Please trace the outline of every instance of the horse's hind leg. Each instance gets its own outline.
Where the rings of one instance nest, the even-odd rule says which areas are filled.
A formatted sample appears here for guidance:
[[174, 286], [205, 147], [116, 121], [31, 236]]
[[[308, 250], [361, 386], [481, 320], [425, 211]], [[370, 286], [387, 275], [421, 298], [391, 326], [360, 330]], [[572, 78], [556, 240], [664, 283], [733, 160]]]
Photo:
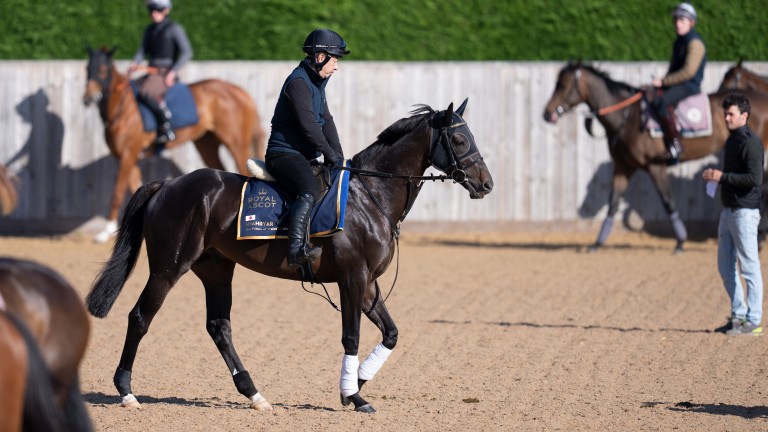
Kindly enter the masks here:
[[225, 170], [224, 166], [220, 158], [218, 153], [221, 141], [216, 135], [208, 131], [205, 135], [194, 141], [194, 143], [205, 165], [211, 168], [222, 170]]
[[687, 231], [684, 224], [676, 210], [672, 194], [666, 167], [662, 165], [652, 165], [647, 169], [662, 201], [664, 207], [671, 220], [677, 241], [674, 253], [678, 253], [683, 251], [683, 245], [687, 238]]
[[[363, 363], [361, 363], [358, 369], [358, 390], [362, 389], [363, 385], [372, 379], [388, 359], [397, 342], [398, 335], [398, 331], [393, 320], [390, 315], [385, 304], [381, 298], [378, 283], [374, 282], [375, 290], [376, 290], [372, 304], [365, 307], [370, 310], [366, 314], [370, 321], [376, 325], [382, 333], [382, 342], [376, 346]], [[348, 398], [342, 397], [342, 404], [346, 406], [353, 401], [351, 396]]]
[[232, 280], [235, 267], [235, 262], [228, 259], [212, 249], [205, 253], [193, 264], [191, 269], [202, 281], [205, 289], [207, 314], [206, 319], [206, 328], [222, 356], [233, 378], [237, 390], [251, 401], [251, 408], [259, 410], [269, 410], [273, 408], [257, 390], [248, 372], [242, 363], [235, 349], [232, 336], [230, 314], [232, 303]]
[[171, 279], [158, 277], [154, 274], [150, 274], [148, 281], [136, 304], [129, 314], [129, 321], [124, 345], [120, 361], [113, 380], [116, 387], [122, 398], [122, 406], [130, 408], [140, 408], [140, 405], [131, 391], [131, 373], [139, 345], [143, 337], [147, 334], [150, 324], [162, 305], [170, 290], [181, 275]]

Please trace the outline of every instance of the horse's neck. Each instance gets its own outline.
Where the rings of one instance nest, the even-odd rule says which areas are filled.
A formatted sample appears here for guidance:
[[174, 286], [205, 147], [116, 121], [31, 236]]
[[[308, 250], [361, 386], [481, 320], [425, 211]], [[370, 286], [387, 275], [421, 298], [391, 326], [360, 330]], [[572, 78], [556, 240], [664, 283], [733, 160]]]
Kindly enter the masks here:
[[111, 72], [112, 76], [109, 88], [102, 99], [99, 107], [101, 116], [106, 125], [115, 119], [125, 107], [120, 106], [128, 102], [125, 97], [125, 93], [132, 91], [129, 78], [125, 75], [119, 73], [113, 65]]
[[[590, 93], [588, 103], [592, 112], [596, 112], [601, 109], [617, 104], [625, 100], [632, 95], [629, 91], [624, 89], [614, 92], [610, 90], [608, 82], [604, 79], [596, 76], [591, 78]], [[632, 106], [605, 115], [599, 116], [598, 119], [605, 129], [609, 132], [617, 131], [621, 129], [622, 123], [626, 121], [626, 115], [630, 113], [627, 109], [631, 110]]]

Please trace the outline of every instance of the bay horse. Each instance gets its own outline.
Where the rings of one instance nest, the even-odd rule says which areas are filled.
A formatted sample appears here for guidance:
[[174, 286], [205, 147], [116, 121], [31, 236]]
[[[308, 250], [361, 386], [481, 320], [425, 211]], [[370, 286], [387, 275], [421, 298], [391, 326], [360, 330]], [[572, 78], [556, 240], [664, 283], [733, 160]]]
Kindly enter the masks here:
[[0, 431], [56, 431], [67, 430], [63, 417], [52, 396], [51, 377], [32, 335], [21, 320], [0, 308]]
[[737, 64], [726, 71], [722, 82], [718, 91], [737, 90], [752, 90], [768, 94], [768, 76], [763, 76], [749, 70], [742, 65], [743, 60], [739, 60]]
[[[610, 155], [613, 162], [613, 175], [608, 212], [595, 242], [589, 249], [593, 251], [604, 245], [610, 233], [620, 200], [627, 188], [629, 180], [638, 169], [648, 173], [672, 222], [676, 238], [675, 252], [681, 252], [687, 236], [687, 231], [675, 208], [665, 162], [667, 151], [662, 138], [654, 138], [643, 128], [643, 114], [639, 101], [642, 90], [631, 85], [613, 80], [604, 72], [579, 62], [570, 62], [560, 70], [553, 94], [546, 104], [543, 115], [545, 121], [555, 124], [560, 116], [581, 103], [585, 103], [596, 116], [606, 131]], [[722, 102], [729, 92], [719, 92], [709, 95], [713, 132], [711, 136], [682, 140], [684, 151], [680, 162], [698, 159], [721, 150], [728, 136], [728, 130], [723, 117]], [[761, 139], [764, 146], [768, 143], [768, 96], [746, 90], [745, 94], [751, 102], [752, 110], [749, 120], [750, 127]]]
[[[86, 105], [97, 103], [104, 126], [106, 143], [111, 153], [118, 161], [118, 168], [105, 230], [97, 235], [96, 241], [105, 242], [116, 230], [119, 211], [124, 201], [126, 188], [134, 193], [141, 184], [141, 175], [137, 163], [154, 141], [157, 132], [145, 132], [138, 105], [131, 86], [129, 77], [118, 72], [112, 60], [116, 48], [95, 50], [87, 46], [89, 57], [87, 68], [87, 81], [83, 100]], [[192, 140], [206, 166], [223, 170], [224, 166], [218, 154], [219, 147], [222, 143], [232, 155], [240, 173], [247, 174], [246, 161], [252, 156], [263, 158], [266, 144], [265, 136], [255, 104], [245, 90], [233, 84], [218, 79], [209, 79], [189, 84], [198, 112], [199, 122], [195, 125], [180, 128], [176, 131], [176, 139], [166, 144], [165, 148], [171, 148]]]
[[82, 300], [69, 283], [55, 271], [35, 262], [5, 257], [0, 257], [0, 295], [6, 312], [23, 323], [36, 343], [47, 370], [45, 377], [49, 379], [49, 390], [46, 396], [51, 399], [60, 413], [60, 426], [63, 430], [82, 431], [93, 430], [90, 421], [80, 389], [79, 366], [84, 355], [90, 330], [90, 322]]
[[0, 165], [0, 215], [7, 216], [16, 208], [18, 197], [14, 180], [3, 165]]
[[[397, 343], [398, 331], [380, 295], [377, 278], [385, 272], [393, 257], [399, 232], [399, 225], [426, 179], [452, 179], [462, 185], [473, 199], [482, 198], [492, 191], [493, 180], [476, 146], [473, 136], [462, 116], [467, 100], [454, 113], [452, 102], [446, 111], [435, 111], [425, 105], [411, 112], [414, 116], [399, 120], [382, 132], [377, 141], [353, 157], [344, 230], [334, 236], [316, 239], [314, 244], [322, 248], [322, 255], [312, 266], [315, 282], [339, 284], [344, 355], [342, 362], [341, 399], [344, 406], [353, 401], [356, 411], [371, 412], [375, 411], [360, 395], [359, 388], [374, 376]], [[206, 328], [224, 360], [239, 392], [250, 400], [253, 409], [271, 409], [271, 405], [257, 390], [234, 348], [230, 320], [233, 273], [237, 264], [269, 276], [301, 281], [300, 272], [287, 268], [288, 240], [237, 240], [237, 218], [243, 185], [248, 179], [241, 175], [210, 169], [202, 169], [164, 182], [154, 182], [141, 187], [129, 202], [123, 215], [112, 254], [98, 275], [86, 299], [87, 308], [95, 317], [104, 317], [110, 310], [134, 267], [145, 239], [150, 276], [135, 306], [129, 314], [127, 334], [114, 381], [126, 407], [139, 406], [131, 388], [131, 372], [139, 344], [169, 292], [182, 275], [191, 270], [204, 284], [207, 311]], [[361, 317], [363, 313], [381, 330], [383, 340], [363, 363], [358, 362]], [[448, 175], [439, 177], [421, 176], [431, 165]]]

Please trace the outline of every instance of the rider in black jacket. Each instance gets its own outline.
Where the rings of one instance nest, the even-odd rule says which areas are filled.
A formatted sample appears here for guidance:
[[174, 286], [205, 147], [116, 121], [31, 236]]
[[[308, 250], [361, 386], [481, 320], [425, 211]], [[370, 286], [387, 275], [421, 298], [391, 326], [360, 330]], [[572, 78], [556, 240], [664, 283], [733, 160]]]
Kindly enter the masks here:
[[308, 238], [308, 229], [311, 211], [320, 194], [320, 189], [313, 175], [310, 162], [322, 155], [325, 163], [340, 164], [344, 158], [335, 124], [328, 108], [325, 91], [329, 78], [338, 69], [338, 60], [349, 53], [344, 40], [338, 33], [327, 29], [318, 29], [308, 34], [303, 47], [306, 56], [287, 78], [280, 92], [272, 121], [272, 129], [265, 158], [268, 169], [283, 187], [290, 198], [294, 200], [289, 217], [289, 244], [288, 264], [289, 268], [297, 268], [308, 262], [313, 262], [321, 255], [321, 249], [310, 244]]
[[149, 57], [149, 66], [155, 70], [143, 77], [140, 85], [139, 98], [150, 110], [156, 118], [158, 123], [157, 136], [155, 142], [158, 146], [158, 151], [163, 149], [164, 143], [175, 140], [175, 134], [171, 127], [170, 119], [171, 115], [165, 104], [164, 97], [167, 91], [178, 79], [177, 74], [180, 68], [186, 64], [192, 57], [193, 52], [190, 43], [182, 26], [168, 18], [171, 7], [171, 0], [146, 0], [146, 6], [153, 22], [145, 29], [142, 41], [129, 67], [129, 74], [134, 72], [145, 57]]

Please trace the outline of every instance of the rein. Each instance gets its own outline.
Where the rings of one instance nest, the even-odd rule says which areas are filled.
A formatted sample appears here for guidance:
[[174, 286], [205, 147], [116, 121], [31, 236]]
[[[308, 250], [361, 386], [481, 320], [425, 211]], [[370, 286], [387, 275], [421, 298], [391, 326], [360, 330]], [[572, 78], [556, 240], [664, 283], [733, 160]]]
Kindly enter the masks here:
[[643, 93], [642, 91], [638, 91], [630, 97], [612, 105], [598, 109], [596, 112], [598, 116], [603, 116], [625, 108], [639, 101], [642, 97]]

